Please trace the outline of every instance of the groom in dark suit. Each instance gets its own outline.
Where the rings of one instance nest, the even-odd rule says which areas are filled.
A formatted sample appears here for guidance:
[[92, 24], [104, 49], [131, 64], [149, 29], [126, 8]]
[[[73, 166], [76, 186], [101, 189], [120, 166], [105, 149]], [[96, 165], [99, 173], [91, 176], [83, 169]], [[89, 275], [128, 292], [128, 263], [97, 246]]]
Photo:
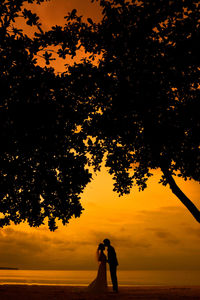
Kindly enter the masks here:
[[107, 247], [108, 256], [107, 258], [107, 262], [109, 263], [111, 278], [113, 287], [113, 291], [118, 292], [118, 288], [117, 273], [116, 275], [118, 263], [115, 250], [110, 244], [110, 240], [108, 239], [104, 239], [103, 244], [104, 242], [105, 247]]

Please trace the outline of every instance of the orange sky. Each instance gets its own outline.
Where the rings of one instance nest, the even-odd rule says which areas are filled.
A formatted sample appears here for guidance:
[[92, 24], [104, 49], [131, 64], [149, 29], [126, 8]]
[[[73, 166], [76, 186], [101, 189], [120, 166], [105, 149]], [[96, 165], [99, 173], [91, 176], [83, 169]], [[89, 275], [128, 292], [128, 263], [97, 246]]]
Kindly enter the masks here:
[[[200, 251], [200, 226], [181, 203], [171, 192], [169, 187], [164, 187], [158, 183], [160, 176], [159, 171], [155, 171], [153, 176], [149, 181], [148, 188], [143, 192], [139, 192], [135, 186], [130, 195], [119, 198], [117, 194], [112, 191], [113, 185], [111, 177], [104, 167], [101, 172], [94, 176], [93, 180], [86, 188], [82, 196], [82, 203], [85, 210], [80, 218], [71, 220], [68, 226], [64, 227], [61, 224], [56, 232], [49, 232], [46, 225], [38, 229], [29, 227], [25, 224], [18, 226], [10, 226], [0, 230], [0, 266], [16, 267], [28, 269], [96, 269], [95, 254], [97, 245], [106, 237], [110, 238], [117, 251], [120, 269], [200, 269], [199, 255]], [[41, 18], [45, 30], [55, 23], [62, 24], [64, 15], [75, 7], [81, 14], [95, 18], [101, 15], [97, 4], [90, 4], [89, 0], [53, 0], [40, 6], [37, 10]], [[187, 195], [198, 205], [200, 191], [199, 184], [191, 181], [187, 183], [178, 178], [177, 182]], [[57, 70], [63, 67], [57, 63]]]

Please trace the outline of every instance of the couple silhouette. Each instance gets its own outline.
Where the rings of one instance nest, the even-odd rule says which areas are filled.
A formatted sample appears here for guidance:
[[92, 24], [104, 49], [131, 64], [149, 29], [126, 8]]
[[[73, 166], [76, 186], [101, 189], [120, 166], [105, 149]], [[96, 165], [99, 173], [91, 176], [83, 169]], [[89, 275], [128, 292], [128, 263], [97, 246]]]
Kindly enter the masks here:
[[[96, 279], [90, 283], [88, 287], [89, 291], [97, 294], [106, 292], [107, 288], [107, 280], [106, 267], [106, 263], [110, 264], [109, 265], [111, 278], [113, 287], [113, 291], [118, 292], [118, 290], [117, 273], [116, 275], [118, 263], [115, 250], [111, 245], [109, 239], [104, 239], [103, 243], [100, 243], [97, 249], [97, 259], [99, 263], [99, 265]], [[104, 252], [105, 248], [107, 248], [107, 257]]]

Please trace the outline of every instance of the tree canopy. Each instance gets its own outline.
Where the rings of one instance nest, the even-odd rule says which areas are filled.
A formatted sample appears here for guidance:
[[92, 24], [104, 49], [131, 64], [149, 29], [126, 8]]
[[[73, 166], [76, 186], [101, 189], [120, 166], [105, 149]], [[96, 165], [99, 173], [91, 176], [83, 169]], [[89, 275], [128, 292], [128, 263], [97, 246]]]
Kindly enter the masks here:
[[[160, 182], [164, 185], [169, 185], [173, 192], [182, 202], [198, 221], [200, 221], [200, 211], [179, 188], [172, 175], [186, 179], [200, 180], [200, 170], [199, 166], [200, 158], [200, 107], [199, 103], [200, 89], [200, 58], [199, 54], [200, 46], [200, 6], [199, 1], [191, 0], [150, 1], [100, 0], [103, 17], [99, 23], [94, 23], [91, 18], [84, 22], [77, 15], [75, 10], [68, 16], [66, 26], [61, 30], [68, 32], [69, 28], [76, 28], [80, 43], [76, 43], [76, 50], [82, 47], [89, 56], [87, 62], [91, 63], [95, 58], [99, 58], [98, 63], [93, 63], [96, 68], [95, 76], [90, 76], [89, 81], [94, 81], [100, 91], [101, 97], [97, 95], [97, 109], [93, 116], [84, 122], [83, 131], [91, 136], [89, 150], [94, 158], [93, 164], [96, 168], [100, 167], [104, 153], [106, 157], [106, 164], [115, 181], [113, 189], [121, 195], [130, 192], [131, 187], [135, 184], [142, 190], [146, 188], [148, 179], [153, 169], [161, 169], [163, 175]], [[65, 54], [65, 47], [62, 42], [62, 50]], [[56, 35], [56, 30], [52, 30], [51, 34]]]
[[[75, 9], [65, 17], [66, 21], [65, 26], [53, 26], [49, 32], [43, 32], [38, 16], [22, 6], [27, 2], [32, 4], [35, 0], [5, 1], [0, 3], [0, 31], [2, 37], [0, 43], [1, 92], [0, 123], [1, 128], [0, 167], [0, 211], [5, 215], [1, 220], [1, 226], [7, 225], [12, 221], [17, 224], [26, 219], [31, 226], [40, 226], [46, 217], [49, 219], [49, 226], [52, 231], [56, 228], [55, 218], [61, 219], [64, 225], [73, 216], [79, 216], [81, 212], [80, 194], [92, 177], [87, 166], [92, 164], [95, 170], [99, 170], [104, 156], [108, 168], [114, 179], [114, 190], [120, 194], [129, 193], [134, 183], [143, 191], [147, 186], [147, 181], [151, 175], [151, 170], [160, 168], [163, 174], [161, 184], [168, 185], [199, 222], [200, 212], [176, 185], [173, 176], [199, 181], [200, 143], [199, 137], [200, 117], [199, 93], [200, 60], [199, 56], [200, 10], [199, 1], [189, 0], [132, 1], [118, 0], [98, 0], [102, 10], [102, 20], [95, 24], [90, 17], [85, 23]], [[56, 46], [57, 55], [65, 59], [67, 55], [75, 57], [80, 48], [85, 51], [85, 56], [81, 62], [66, 66], [66, 71], [59, 75], [49, 66], [53, 57], [48, 47]], [[21, 13], [27, 24], [35, 28], [35, 36], [29, 36], [12, 25]], [[37, 55], [43, 55], [47, 65], [42, 68], [37, 63]]]
[[[80, 194], [91, 179], [87, 166], [86, 148], [84, 144], [85, 134], [78, 129], [89, 113], [86, 109], [92, 86], [85, 89], [81, 96], [76, 97], [74, 91], [80, 82], [77, 78], [75, 69], [63, 74], [58, 75], [52, 68], [48, 66], [51, 54], [43, 49], [43, 41], [38, 37], [38, 33], [43, 33], [38, 16], [26, 8], [25, 4], [36, 2], [31, 0], [9, 1], [5, 0], [0, 3], [0, 30], [1, 34], [0, 45], [0, 76], [1, 92], [0, 115], [0, 211], [3, 215], [0, 221], [0, 226], [8, 225], [11, 221], [17, 224], [26, 220], [30, 226], [40, 226], [47, 217], [50, 230], [56, 230], [56, 218], [60, 219], [65, 225], [72, 216], [78, 217], [81, 213]], [[36, 33], [28, 35], [20, 28], [15, 23], [19, 17], [24, 18], [27, 24], [33, 28]], [[42, 56], [46, 61], [46, 66], [42, 68], [37, 63], [38, 56]], [[38, 5], [44, 1], [37, 1]], [[85, 76], [87, 77], [86, 67]]]

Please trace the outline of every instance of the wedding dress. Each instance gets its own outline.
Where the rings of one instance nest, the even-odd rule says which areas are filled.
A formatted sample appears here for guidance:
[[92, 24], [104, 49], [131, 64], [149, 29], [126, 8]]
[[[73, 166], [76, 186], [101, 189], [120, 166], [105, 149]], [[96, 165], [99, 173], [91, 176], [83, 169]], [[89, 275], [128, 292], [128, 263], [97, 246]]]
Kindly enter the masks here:
[[107, 288], [107, 282], [106, 265], [106, 255], [101, 251], [98, 258], [99, 264], [99, 266], [96, 279], [90, 283], [90, 284], [88, 287], [89, 291], [93, 293], [97, 293], [97, 294], [105, 292]]

